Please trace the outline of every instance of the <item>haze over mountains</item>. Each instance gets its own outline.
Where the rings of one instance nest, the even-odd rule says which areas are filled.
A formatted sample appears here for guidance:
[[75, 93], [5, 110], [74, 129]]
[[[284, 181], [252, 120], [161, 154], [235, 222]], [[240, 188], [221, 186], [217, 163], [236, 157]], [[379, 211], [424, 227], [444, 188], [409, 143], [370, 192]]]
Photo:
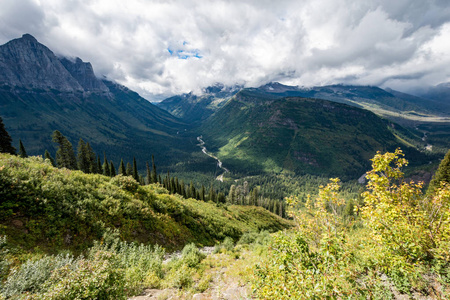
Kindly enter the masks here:
[[[207, 147], [235, 172], [255, 174], [286, 171], [298, 174], [337, 175], [352, 178], [359, 177], [369, 165], [369, 159], [378, 150], [390, 150], [401, 146], [422, 162], [432, 160], [423, 153], [428, 141], [423, 140], [423, 133], [380, 119], [379, 114], [395, 121], [422, 118], [440, 118], [445, 121], [450, 114], [449, 103], [438, 95], [445, 95], [448, 86], [444, 85], [439, 88], [440, 93], [429, 91], [422, 98], [376, 87], [335, 85], [309, 88], [303, 88], [272, 83], [257, 88], [229, 87], [219, 84], [204, 89], [203, 95], [186, 94], [171, 97], [154, 106], [136, 93], [116, 83], [95, 77], [92, 65], [77, 58], [57, 57], [53, 52], [30, 35], [26, 34], [0, 47], [0, 114], [15, 142], [22, 139], [29, 153], [42, 155], [45, 149], [54, 151], [50, 135], [55, 130], [60, 130], [76, 145], [79, 138], [89, 141], [97, 152], [105, 152], [110, 159], [118, 160], [122, 158], [129, 160], [134, 156], [143, 161], [149, 161], [153, 153], [164, 169], [195, 171], [204, 168], [204, 162], [213, 160], [202, 155], [196, 141], [197, 136], [203, 135]], [[445, 127], [440, 131], [447, 137], [448, 131]]]

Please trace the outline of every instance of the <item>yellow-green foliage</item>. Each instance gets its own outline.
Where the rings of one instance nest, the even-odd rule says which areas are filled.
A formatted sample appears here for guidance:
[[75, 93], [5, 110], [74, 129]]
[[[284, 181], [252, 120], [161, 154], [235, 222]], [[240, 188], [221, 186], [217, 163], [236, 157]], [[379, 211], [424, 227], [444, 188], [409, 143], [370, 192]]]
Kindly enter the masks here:
[[[338, 193], [339, 179], [334, 179], [325, 187], [320, 188], [319, 197], [313, 201], [309, 198], [306, 208], [300, 211], [292, 210], [291, 213], [299, 226], [293, 231], [276, 234], [270, 246], [267, 258], [256, 270], [255, 288], [258, 296], [265, 299], [388, 299], [393, 298], [393, 292], [409, 294], [414, 291], [440, 299], [447, 299], [450, 295], [450, 257], [449, 253], [450, 239], [450, 187], [445, 184], [432, 196], [423, 195], [422, 183], [404, 182], [401, 167], [408, 163], [402, 156], [402, 152], [398, 149], [395, 153], [377, 154], [372, 160], [372, 171], [368, 172], [367, 191], [362, 195], [366, 203], [361, 209], [363, 224], [359, 221], [349, 222], [340, 212], [344, 204]], [[287, 200], [294, 208], [297, 200], [292, 197]]]
[[45, 161], [40, 157], [30, 157], [25, 159], [5, 154], [0, 154], [0, 235], [6, 235], [11, 243], [26, 248], [40, 247], [49, 251], [56, 251], [62, 248], [68, 248], [82, 251], [95, 240], [100, 239], [107, 228], [119, 228], [122, 239], [162, 245], [169, 248], [178, 248], [189, 242], [204, 244], [213, 244], [227, 235], [237, 240], [243, 232], [265, 229], [273, 231], [288, 227], [290, 223], [260, 208], [250, 207], [218, 207], [214, 204], [188, 199], [175, 195], [169, 195], [167, 191], [158, 185], [141, 186], [131, 178], [119, 175], [113, 178], [52, 167], [49, 161]]
[[373, 170], [366, 174], [369, 181], [367, 185], [368, 191], [363, 194], [366, 205], [362, 208], [362, 216], [367, 225], [373, 229], [372, 238], [382, 243], [394, 255], [399, 255], [404, 257], [410, 262], [429, 260], [436, 258], [446, 259], [446, 262], [450, 262], [447, 249], [442, 253], [443, 248], [448, 248], [450, 240], [450, 185], [444, 183], [440, 189], [433, 195], [425, 196], [422, 191], [422, 183], [405, 182], [400, 168], [408, 163], [398, 148], [395, 153], [377, 154], [372, 160]]

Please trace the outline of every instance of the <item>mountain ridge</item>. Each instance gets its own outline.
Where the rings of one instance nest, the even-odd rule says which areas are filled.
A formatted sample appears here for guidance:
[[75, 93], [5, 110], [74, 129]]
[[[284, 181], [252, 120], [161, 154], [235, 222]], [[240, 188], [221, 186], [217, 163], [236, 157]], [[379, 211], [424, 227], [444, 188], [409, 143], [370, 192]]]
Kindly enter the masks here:
[[222, 162], [233, 171], [247, 169], [251, 172], [293, 172], [297, 174], [306, 174], [349, 177], [363, 174], [370, 166], [369, 159], [378, 151], [392, 150], [400, 146], [418, 157], [420, 152], [404, 142], [407, 138], [418, 142], [419, 137], [395, 124], [382, 119], [370, 111], [345, 104], [319, 99], [296, 97], [262, 97], [260, 93], [245, 88], [234, 96], [227, 104], [208, 119], [199, 129], [202, 133], [209, 150], [213, 151]]
[[97, 153], [106, 152], [107, 156], [118, 163], [122, 157], [130, 162], [134, 155], [141, 161], [150, 161], [152, 153], [156, 156], [161, 165], [166, 166], [186, 157], [196, 146], [188, 143], [186, 138], [176, 134], [188, 127], [185, 123], [141, 97], [136, 93], [117, 83], [97, 78], [90, 63], [83, 62], [80, 58], [70, 59], [57, 57], [53, 52], [30, 35], [25, 34], [21, 38], [13, 40], [0, 47], [0, 66], [5, 66], [0, 73], [0, 113], [15, 143], [21, 139], [30, 155], [43, 154], [46, 149], [52, 152], [56, 150], [51, 140], [51, 135], [54, 130], [60, 130], [75, 146], [80, 138], [91, 143]]

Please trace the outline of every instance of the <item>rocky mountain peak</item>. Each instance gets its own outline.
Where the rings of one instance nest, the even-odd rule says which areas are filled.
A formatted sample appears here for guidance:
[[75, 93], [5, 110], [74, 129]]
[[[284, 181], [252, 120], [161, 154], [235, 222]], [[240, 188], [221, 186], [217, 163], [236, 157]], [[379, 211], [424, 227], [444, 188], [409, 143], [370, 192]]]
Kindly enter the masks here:
[[81, 59], [77, 58], [73, 62], [68, 59], [60, 59], [48, 48], [44, 45], [40, 43], [30, 34], [24, 34], [21, 38], [15, 39], [5, 44], [0, 46], [0, 85], [5, 85], [29, 89], [48, 90], [57, 90], [62, 92], [89, 91], [98, 91], [107, 92], [108, 88], [103, 83], [103, 82], [95, 77], [91, 63], [84, 63]]
[[109, 90], [102, 81], [97, 78], [94, 73], [93, 67], [92, 67], [91, 63], [87, 62], [83, 62], [78, 56], [73, 61], [67, 58], [62, 57], [64, 58], [60, 58], [61, 63], [86, 91], [95, 91], [108, 92]]

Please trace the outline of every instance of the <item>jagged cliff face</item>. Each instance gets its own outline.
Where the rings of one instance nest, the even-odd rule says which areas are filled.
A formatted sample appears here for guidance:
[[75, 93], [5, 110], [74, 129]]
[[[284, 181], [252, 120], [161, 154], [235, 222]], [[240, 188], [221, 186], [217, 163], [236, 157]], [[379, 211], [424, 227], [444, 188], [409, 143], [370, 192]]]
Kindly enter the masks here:
[[94, 73], [92, 65], [88, 62], [84, 62], [79, 58], [77, 57], [74, 62], [66, 58], [61, 58], [60, 60], [63, 65], [78, 82], [82, 86], [85, 91], [97, 91], [108, 92], [109, 90], [101, 80], [97, 79]]
[[0, 47], [0, 85], [6, 85], [30, 89], [57, 90], [62, 92], [89, 91], [98, 91], [107, 92], [108, 88], [103, 83], [103, 82], [95, 77], [91, 64], [82, 62], [82, 60], [78, 58], [73, 62], [65, 58], [60, 59], [49, 49], [45, 46], [39, 43], [33, 36], [26, 34], [20, 38], [13, 40], [1, 46]]

